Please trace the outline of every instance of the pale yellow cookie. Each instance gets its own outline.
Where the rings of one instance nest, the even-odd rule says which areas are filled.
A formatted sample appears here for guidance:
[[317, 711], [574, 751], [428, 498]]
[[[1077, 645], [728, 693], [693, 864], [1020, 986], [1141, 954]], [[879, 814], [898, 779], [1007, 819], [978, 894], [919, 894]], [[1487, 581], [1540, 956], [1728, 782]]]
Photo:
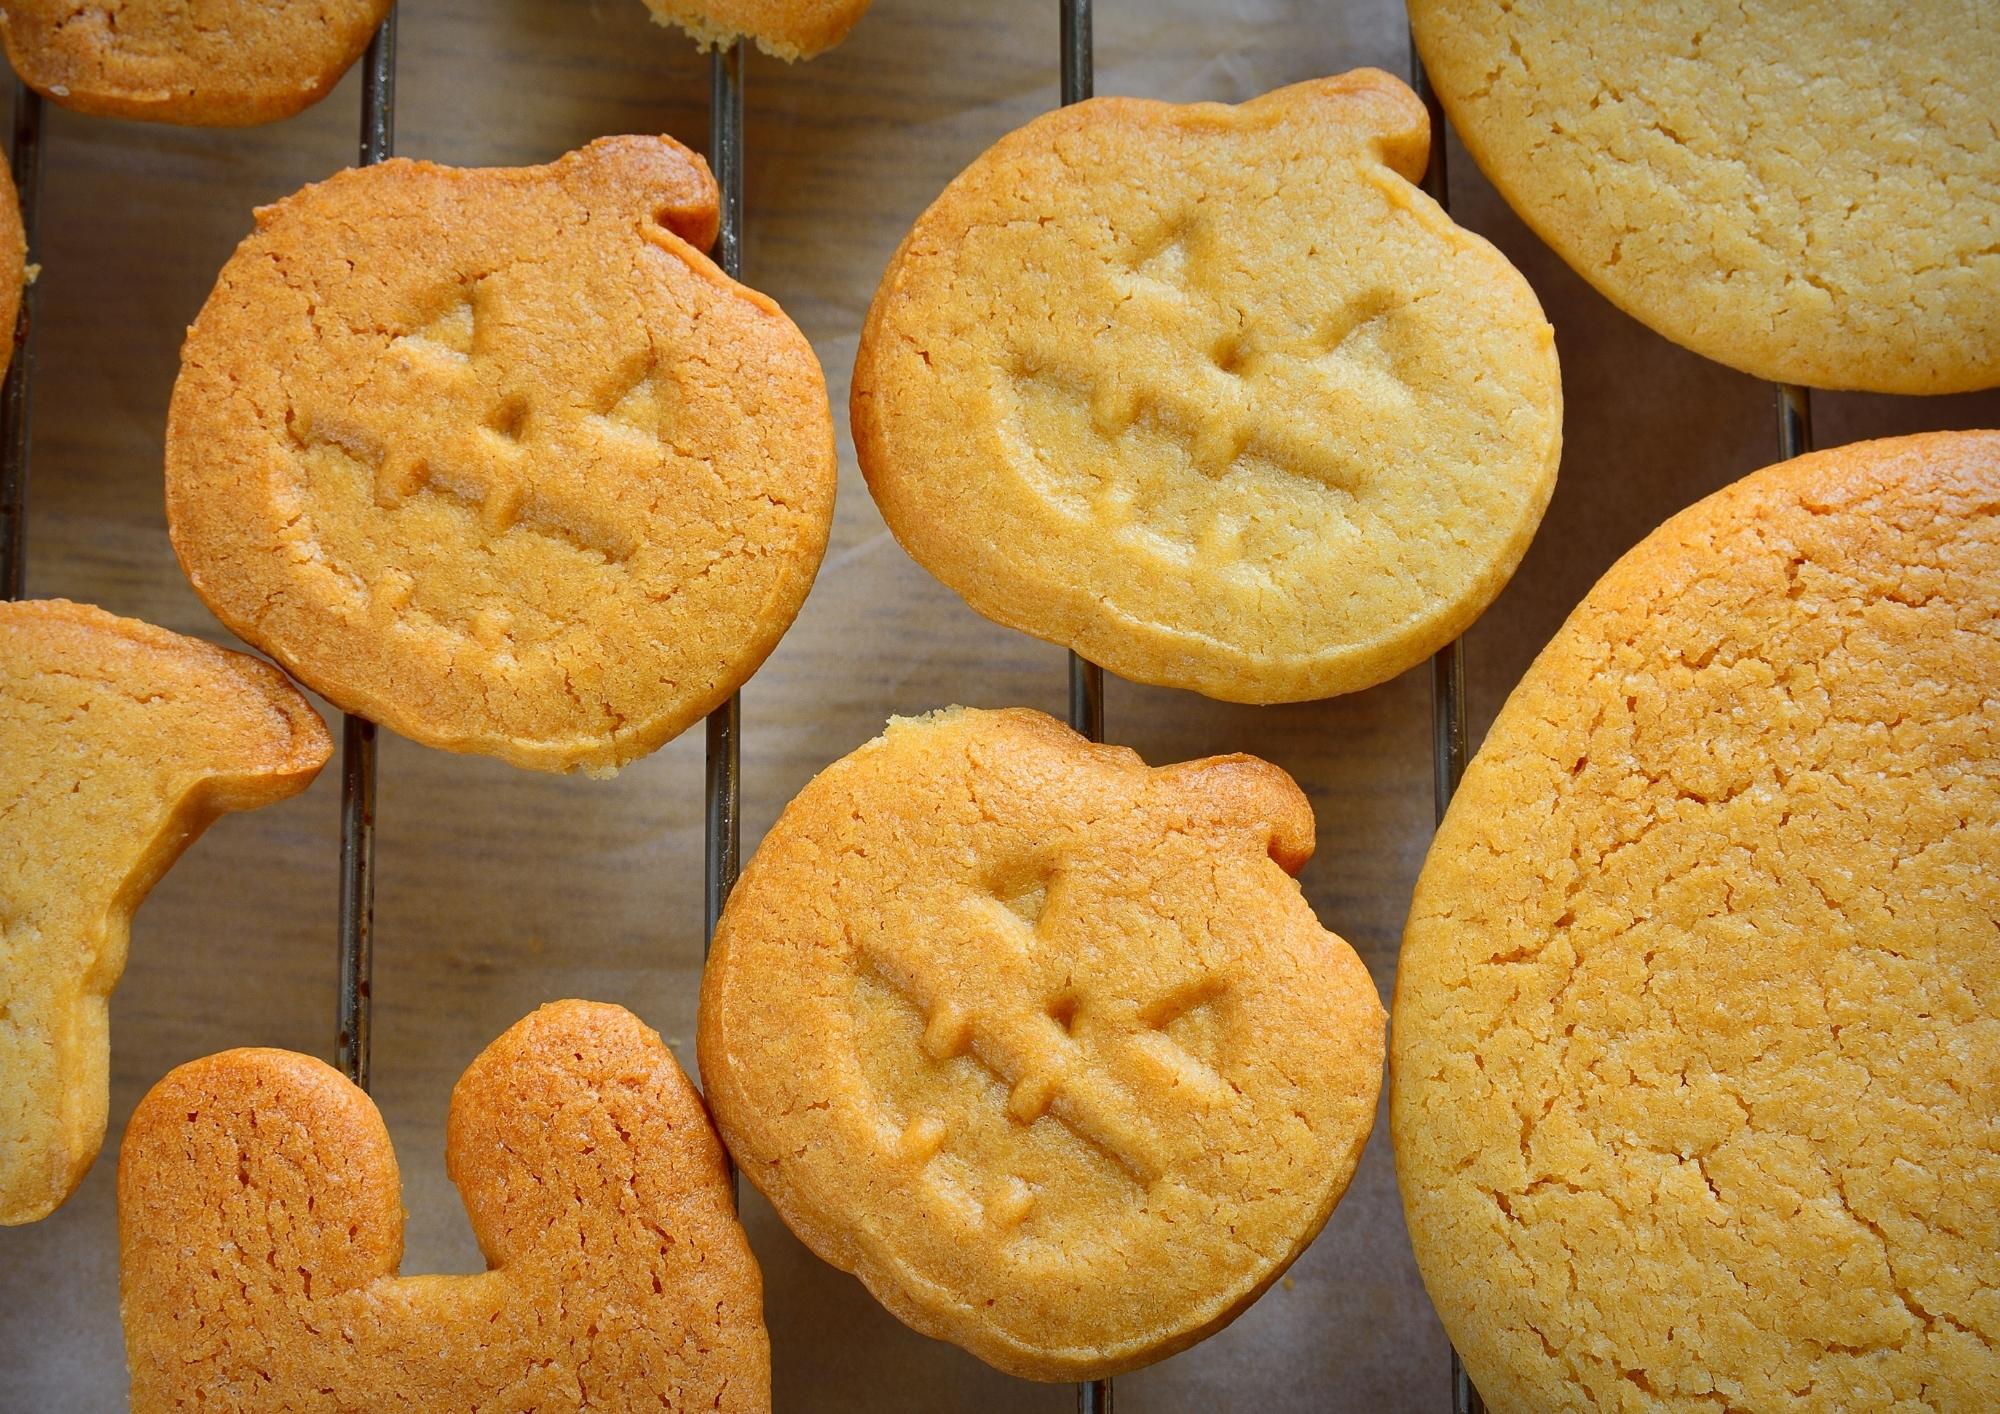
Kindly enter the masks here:
[[810, 58], [839, 43], [867, 10], [871, 0], [644, 0], [656, 23], [684, 29], [703, 49], [731, 44], [740, 37], [750, 37], [762, 51], [788, 61]]
[[2000, 384], [2000, 7], [1988, 0], [1819, 0], [1650, 0], [1642, 5], [1593, 0], [1410, 0], [1411, 23], [1429, 75], [1469, 151], [1515, 209], [1576, 271], [1627, 312], [1679, 345], [1759, 377], [1823, 387], [1940, 394]]
[[863, 330], [853, 383], [852, 422], [862, 469], [891, 529], [912, 555], [989, 618], [1069, 647], [1125, 677], [1252, 703], [1310, 699], [1371, 686], [1418, 662], [1465, 629], [1509, 580], [1554, 488], [1562, 405], [1552, 333], [1527, 283], [1490, 244], [1460, 228], [1416, 188], [1428, 147], [1425, 111], [1409, 89], [1382, 72], [1363, 70], [1279, 90], [1237, 107], [1106, 98], [1052, 112], [1003, 139], [966, 169], [918, 221], [890, 263]]
[[1346, 1187], [1373, 1121], [1382, 1061], [1382, 1008], [1364, 967], [1346, 943], [1321, 927], [1293, 879], [1315, 844], [1306, 797], [1276, 766], [1242, 755], [1150, 769], [1129, 749], [1094, 745], [1038, 712], [954, 710], [907, 721], [825, 770], [792, 802], [759, 848], [730, 899], [703, 979], [699, 1052], [707, 1097], [741, 1170], [817, 1255], [857, 1276], [899, 1318], [1019, 1376], [1073, 1380], [1126, 1370], [1184, 1348], [1228, 1323], [1280, 1274], [1317, 1234]]
[[1675, 517], [1610, 569], [1531, 668], [1470, 766], [1420, 877], [1401, 956], [1393, 1023], [1391, 1120], [1409, 1229], [1426, 1283], [1475, 1383], [1496, 1414], [1573, 1410], [1989, 1411], [2000, 1388], [2000, 601], [2000, 432], [1935, 434], [1844, 446], [1760, 471]]
[[90, 0], [9, 0], [0, 11], [0, 35], [11, 63], [25, 84], [62, 106], [81, 112], [191, 125], [240, 126], [285, 119], [319, 100], [361, 55], [391, 6], [391, 0]]
[[0, 1225], [32, 1222], [54, 1211], [80, 1183], [102, 1144], [108, 1109], [108, 998], [124, 967], [131, 916], [152, 886], [186, 847], [221, 814], [270, 803], [304, 790], [330, 756], [331, 740], [311, 706], [276, 670], [258, 660], [80, 604], [52, 600], [0, 603]]
[[373, 1103], [336, 1071], [313, 1058], [278, 1050], [233, 1050], [176, 1068], [142, 1100], [127, 1131], [118, 1164], [121, 1303], [136, 1414], [175, 1410], [561, 1411], [590, 1409], [767, 1414], [772, 1403], [761, 1277], [734, 1212], [723, 1154], [694, 1090], [657, 1034], [620, 1007], [568, 1000], [540, 1008], [486, 1048], [452, 1092], [446, 1160], [490, 1269], [478, 1275], [400, 1277], [403, 1218], [395, 1153]]
[[216, 615], [330, 700], [431, 746], [487, 753], [532, 769], [609, 771], [654, 749], [725, 700], [773, 649], [805, 598], [827, 541], [836, 476], [830, 412], [819, 366], [805, 339], [771, 300], [728, 279], [701, 252], [717, 234], [717, 188], [700, 158], [666, 137], [617, 137], [600, 140], [543, 168], [462, 170], [400, 160], [342, 174], [258, 212], [258, 230], [236, 250], [188, 336], [171, 406], [166, 444], [168, 525], [185, 570]]

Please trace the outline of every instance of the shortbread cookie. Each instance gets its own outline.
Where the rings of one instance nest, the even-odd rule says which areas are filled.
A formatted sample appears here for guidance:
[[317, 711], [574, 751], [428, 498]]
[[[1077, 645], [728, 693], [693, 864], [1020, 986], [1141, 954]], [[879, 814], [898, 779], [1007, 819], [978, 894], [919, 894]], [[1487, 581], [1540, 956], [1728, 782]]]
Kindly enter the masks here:
[[1457, 226], [1415, 187], [1428, 151], [1425, 110], [1408, 89], [1386, 74], [1367, 70], [1281, 89], [1237, 108], [1107, 98], [1066, 108], [1028, 123], [976, 160], [919, 220], [889, 265], [863, 331], [853, 384], [852, 419], [861, 465], [890, 528], [913, 556], [989, 618], [1070, 647], [1125, 677], [1252, 703], [1307, 699], [1368, 687], [1418, 662], [1466, 628], [1505, 584], [1529, 543], [1553, 488], [1560, 444], [1560, 386], [1551, 331], [1528, 285], [1491, 245]]
[[185, 848], [221, 813], [269, 804], [305, 789], [331, 754], [330, 736], [310, 705], [276, 670], [255, 659], [83, 605], [56, 600], [0, 603], [0, 983], [0, 1225], [31, 1222], [53, 1212], [80, 1183], [102, 1144], [108, 1109], [107, 1000], [124, 967], [131, 916], [150, 889]]
[[749, 37], [765, 52], [787, 61], [810, 58], [839, 43], [868, 8], [869, 0], [644, 0], [656, 23], [680, 27], [705, 48], [730, 45], [739, 37]]
[[24, 83], [55, 102], [81, 112], [193, 125], [240, 127], [293, 116], [325, 95], [363, 52], [390, 7], [389, 0], [95, 0], [9, 0], [0, 12], [0, 31], [9, 59]]
[[1473, 157], [1525, 221], [1586, 279], [1626, 312], [1691, 350], [1760, 377], [1823, 387], [1938, 394], [2000, 384], [2000, 9], [1987, 0], [1827, 0], [1662, 0], [1614, 6], [1602, 0], [1410, 0], [1411, 22], [1428, 72]]
[[732, 282], [701, 253], [717, 234], [717, 188], [700, 158], [666, 137], [605, 138], [544, 168], [460, 170], [401, 160], [341, 174], [258, 213], [258, 229], [228, 262], [186, 341], [166, 438], [168, 517], [175, 546], [196, 589], [224, 621], [330, 700], [432, 746], [491, 754], [528, 768], [610, 770], [652, 750], [725, 700], [764, 660], [803, 602], [826, 543], [836, 480], [831, 418], [819, 365], [804, 338], [770, 299]]
[[176, 1068], [146, 1096], [128, 1127], [118, 1166], [122, 1309], [136, 1414], [186, 1409], [557, 1411], [585, 1408], [768, 1412], [771, 1382], [760, 1273], [733, 1210], [724, 1157], [698, 1097], [658, 1035], [620, 1007], [569, 1000], [545, 1006], [512, 1028], [474, 1060], [452, 1093], [446, 1160], [490, 1269], [483, 1274], [400, 1277], [403, 1220], [396, 1158], [378, 1112], [365, 1094], [324, 1063], [287, 1050], [231, 1050]]
[[1990, 1410], [2000, 1383], [2000, 665], [2000, 432], [1926, 435], [1846, 446], [1762, 470], [1674, 518], [1611, 569], [1527, 673], [1468, 771], [1420, 878], [1401, 957], [1394, 1014], [1392, 1128], [1414, 1252], [1446, 1328], [1492, 1410]]
[[1243, 755], [1150, 769], [1129, 749], [1093, 745], [1038, 712], [956, 710], [890, 724], [887, 734], [828, 768], [793, 801], [760, 847], [728, 904], [704, 981], [700, 1014], [701, 1071], [718, 1124], [743, 1171], [816, 1254], [857, 1276], [899, 1318], [1019, 1376], [1054, 1380], [1109, 1375], [1182, 1349], [1231, 1321], [1318, 1233], [1348, 1183], [1373, 1120], [1381, 1073], [1383, 1012], [1367, 972], [1347, 944], [1321, 927], [1293, 879], [1314, 848], [1313, 817], [1303, 793], [1280, 769]]

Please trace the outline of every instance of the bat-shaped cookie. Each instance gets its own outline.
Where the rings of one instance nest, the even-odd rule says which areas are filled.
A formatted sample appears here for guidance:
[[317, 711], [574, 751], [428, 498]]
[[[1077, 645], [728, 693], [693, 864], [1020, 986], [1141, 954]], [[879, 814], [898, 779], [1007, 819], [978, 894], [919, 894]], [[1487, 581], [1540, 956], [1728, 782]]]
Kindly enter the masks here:
[[566, 1000], [539, 1009], [488, 1047], [466, 1071], [452, 1094], [446, 1160], [490, 1269], [482, 1274], [401, 1277], [402, 1219], [397, 1162], [379, 1114], [367, 1096], [322, 1062], [280, 1050], [232, 1050], [176, 1068], [137, 1107], [121, 1150], [119, 1184], [122, 1302], [134, 1411], [196, 1409], [549, 1411], [581, 1408], [768, 1411], [769, 1359], [759, 1272], [733, 1211], [723, 1154], [699, 1098], [657, 1034], [618, 1006]]
[[69, 1196], [94, 1160], [103, 1139], [108, 1105], [107, 999], [124, 966], [130, 920], [135, 908], [183, 849], [221, 813], [264, 805], [304, 790], [331, 754], [327, 730], [305, 698], [276, 670], [255, 659], [84, 605], [54, 600], [0, 604], [0, 1224], [20, 1224], [44, 1217]]

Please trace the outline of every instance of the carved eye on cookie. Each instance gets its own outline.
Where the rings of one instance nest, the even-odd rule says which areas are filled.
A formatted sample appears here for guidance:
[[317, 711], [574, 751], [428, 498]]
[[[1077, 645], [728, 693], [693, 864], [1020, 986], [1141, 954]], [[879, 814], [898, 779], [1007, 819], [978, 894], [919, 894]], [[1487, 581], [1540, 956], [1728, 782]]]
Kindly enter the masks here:
[[701, 159], [669, 138], [607, 137], [542, 168], [459, 170], [400, 160], [342, 174], [259, 212], [257, 229], [229, 260], [185, 345], [166, 436], [169, 530], [193, 585], [219, 617], [333, 702], [434, 747], [491, 754], [527, 768], [605, 773], [651, 751], [725, 700], [764, 660], [801, 606], [826, 543], [836, 479], [830, 413], [819, 366], [802, 335], [769, 299], [728, 279], [702, 254], [718, 231], [717, 187]]
[[220, 814], [269, 804], [306, 789], [330, 755], [331, 739], [307, 700], [266, 663], [88, 606], [55, 600], [0, 604], [0, 894], [0, 1225], [45, 1218], [80, 1184], [102, 1143], [108, 1104], [108, 997], [124, 967], [130, 919], [149, 890], [185, 848]]
[[[802, 1239], [921, 1331], [955, 1341], [1003, 1369], [1034, 1378], [1076, 1379], [1133, 1367], [1188, 1345], [1232, 1318], [1310, 1242], [1344, 1189], [1372, 1119], [1382, 1053], [1382, 1009], [1360, 960], [1315, 919], [1292, 876], [1312, 853], [1313, 821], [1303, 793], [1277, 767], [1240, 755], [1151, 770], [1130, 751], [1091, 744], [1039, 712], [954, 710], [891, 724], [887, 734], [826, 769], [789, 807], [751, 861], [724, 914], [704, 981], [699, 1027], [706, 1094], [737, 1161]], [[1048, 1291], [1089, 1292], [1087, 1300], [1050, 1302]]]
[[1429, 146], [1423, 105], [1390, 75], [1367, 70], [1287, 87], [1236, 107], [1108, 99], [1068, 106], [1008, 135], [966, 169], [918, 220], [883, 276], [857, 352], [850, 411], [861, 467], [891, 529], [910, 554], [989, 618], [1071, 648], [1125, 677], [1248, 702], [1293, 701], [1367, 688], [1422, 660], [1469, 625], [1508, 581], [1552, 493], [1560, 445], [1561, 394], [1552, 333], [1526, 281], [1486, 242], [1459, 227], [1417, 188]]
[[512, 1028], [477, 1058], [453, 1090], [446, 1159], [491, 1270], [479, 1275], [401, 1277], [402, 1221], [397, 1163], [379, 1116], [367, 1096], [322, 1062], [281, 1050], [233, 1050], [182, 1066], [163, 1079], [136, 1109], [121, 1152], [119, 1187], [122, 1304], [135, 1410], [192, 1407], [254, 1385], [264, 1407], [306, 1407], [318, 1390], [338, 1389], [347, 1408], [569, 1408], [611, 1403], [758, 1414], [770, 1408], [769, 1348], [761, 1310], [761, 1277], [733, 1211], [722, 1151], [693, 1089], [658, 1036], [620, 1007], [568, 1000], [544, 1007]]

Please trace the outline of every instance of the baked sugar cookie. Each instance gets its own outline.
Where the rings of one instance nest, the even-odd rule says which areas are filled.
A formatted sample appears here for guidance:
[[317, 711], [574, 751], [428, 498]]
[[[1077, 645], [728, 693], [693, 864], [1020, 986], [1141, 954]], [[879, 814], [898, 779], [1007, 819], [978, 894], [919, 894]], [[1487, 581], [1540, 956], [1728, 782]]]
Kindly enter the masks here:
[[1638, 6], [1596, 0], [1410, 0], [1411, 23], [1428, 73], [1469, 151], [1523, 219], [1579, 273], [1627, 313], [1692, 351], [1760, 377], [1821, 387], [1940, 394], [2000, 384], [2000, 10], [1987, 0], [1834, 0], [1806, 6], [1784, 0], [1660, 0]]
[[169, 531], [194, 586], [220, 618], [330, 700], [432, 746], [491, 754], [532, 769], [606, 771], [649, 752], [728, 698], [774, 647], [804, 599], [826, 543], [836, 480], [831, 419], [819, 366], [804, 338], [769, 299], [730, 281], [701, 252], [717, 234], [717, 188], [700, 158], [666, 137], [605, 138], [544, 168], [461, 170], [401, 160], [344, 173], [258, 213], [258, 230], [239, 247], [189, 333], [171, 406], [166, 447]]
[[810, 58], [839, 43], [868, 8], [869, 0], [644, 0], [656, 23], [680, 27], [705, 48], [730, 45], [739, 37], [749, 37], [765, 52], [787, 61]]
[[1238, 107], [1104, 98], [1031, 121], [978, 158], [918, 221], [892, 260], [865, 323], [854, 378], [851, 415], [862, 469], [891, 529], [912, 555], [988, 618], [1070, 647], [1124, 677], [1251, 703], [1309, 699], [1371, 686], [1418, 662], [1466, 628], [1507, 582], [1553, 490], [1560, 444], [1560, 385], [1551, 331], [1528, 285], [1491, 245], [1457, 226], [1416, 187], [1429, 146], [1423, 105], [1388, 74], [1365, 70], [1281, 89]]
[[1762, 470], [1675, 517], [1609, 570], [1517, 687], [1465, 777], [1420, 878], [1400, 961], [1393, 1026], [1391, 1121], [1418, 1266], [1475, 1383], [1493, 1410], [1987, 1410], [2000, 1386], [2000, 615], [2000, 432], [1921, 435], [1842, 447]]
[[1319, 1231], [1348, 1183], [1373, 1120], [1382, 1059], [1382, 1007], [1360, 959], [1316, 920], [1293, 878], [1314, 848], [1311, 808], [1289, 776], [1254, 757], [1223, 757], [1152, 770], [1126, 749], [1093, 745], [1038, 712], [956, 710], [890, 724], [887, 734], [828, 768], [793, 801], [756, 853], [729, 902], [704, 979], [699, 1052], [707, 1097], [740, 1168], [818, 1256], [856, 1275], [899, 1318], [1021, 1377], [1071, 1380], [1122, 1371], [1182, 1349], [1227, 1324], [1285, 1269]]
[[282, 1050], [233, 1050], [179, 1067], [153, 1088], [134, 1114], [121, 1151], [118, 1182], [122, 1309], [135, 1412], [225, 1408], [368, 1409], [769, 1411], [770, 1376], [759, 1272], [735, 1215], [722, 1152], [695, 1092], [657, 1035], [620, 1007], [573, 1001], [550, 1004], [514, 1026], [475, 1060], [453, 1090], [446, 1159], [490, 1269], [477, 1275], [399, 1277], [403, 1220], [395, 1152], [369, 1097], [321, 1061]]
[[4, 376], [14, 351], [14, 337], [28, 275], [26, 240], [17, 191], [5, 164], [0, 164], [0, 376]]
[[56, 103], [80, 112], [192, 125], [235, 126], [264, 123], [292, 116], [322, 98], [362, 53], [391, 6], [391, 0], [97, 0], [85, 6], [68, 0], [10, 0], [0, 12], [0, 38], [21, 81]]
[[0, 1225], [45, 1218], [76, 1189], [102, 1146], [108, 1107], [108, 997], [124, 967], [131, 916], [147, 893], [184, 849], [222, 813], [265, 805], [304, 790], [331, 754], [331, 739], [310, 705], [276, 670], [255, 659], [83, 605], [53, 600], [0, 603], [0, 985]]

